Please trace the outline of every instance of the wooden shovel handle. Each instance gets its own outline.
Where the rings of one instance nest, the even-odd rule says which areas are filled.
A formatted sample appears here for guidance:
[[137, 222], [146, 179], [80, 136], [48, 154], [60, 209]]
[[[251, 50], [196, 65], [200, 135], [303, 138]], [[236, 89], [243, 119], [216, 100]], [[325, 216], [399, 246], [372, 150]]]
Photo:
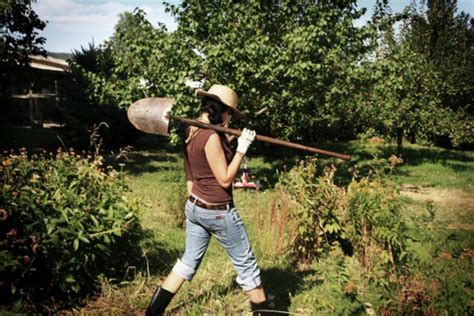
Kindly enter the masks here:
[[[329, 156], [346, 160], [350, 160], [352, 156], [345, 154], [341, 154], [329, 151], [307, 146], [299, 144], [281, 140], [274, 138], [266, 136], [260, 135], [256, 135], [256, 140], [278, 145], [280, 145], [288, 147], [302, 150], [318, 154], [323, 154]], [[206, 129], [210, 129], [232, 135], [237, 136], [241, 136], [241, 131], [239, 130], [224, 127], [206, 123], [197, 120], [178, 117], [168, 114], [168, 118], [185, 124], [202, 128]]]

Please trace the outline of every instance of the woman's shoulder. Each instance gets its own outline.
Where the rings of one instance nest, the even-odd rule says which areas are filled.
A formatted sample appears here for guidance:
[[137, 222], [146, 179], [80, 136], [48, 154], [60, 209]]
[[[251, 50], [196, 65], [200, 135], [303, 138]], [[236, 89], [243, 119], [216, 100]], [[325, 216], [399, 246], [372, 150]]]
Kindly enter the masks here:
[[207, 139], [212, 135], [218, 133], [214, 130], [210, 129], [199, 129], [199, 133], [198, 133], [202, 138]]
[[196, 138], [196, 137], [201, 139], [205, 138], [205, 139], [209, 138], [212, 134], [216, 133], [214, 130], [198, 128], [199, 127], [189, 126], [187, 130], [186, 131], [186, 138], [187, 138], [185, 142], [188, 143], [192, 140]]

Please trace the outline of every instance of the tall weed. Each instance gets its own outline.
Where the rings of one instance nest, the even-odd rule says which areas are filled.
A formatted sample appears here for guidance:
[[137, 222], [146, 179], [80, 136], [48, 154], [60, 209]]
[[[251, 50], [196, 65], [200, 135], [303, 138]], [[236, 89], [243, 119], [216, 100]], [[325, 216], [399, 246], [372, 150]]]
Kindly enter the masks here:
[[316, 160], [311, 159], [300, 163], [288, 172], [281, 174], [277, 189], [279, 190], [282, 203], [287, 200], [292, 202], [289, 208], [289, 216], [292, 222], [289, 233], [292, 241], [291, 251], [299, 263], [310, 263], [319, 255], [330, 248], [336, 240], [344, 238], [344, 229], [343, 224], [345, 205], [345, 191], [333, 183], [335, 167], [325, 168], [321, 177], [316, 175]]
[[[314, 310], [300, 312], [345, 314], [374, 313], [376, 309], [382, 314], [435, 314], [439, 311], [449, 314], [472, 313], [472, 299], [474, 295], [474, 280], [472, 274], [466, 272], [473, 263], [472, 238], [467, 238], [462, 248], [456, 242], [454, 248], [449, 247], [452, 239], [460, 238], [461, 232], [447, 233], [444, 227], [436, 220], [433, 202], [426, 202], [426, 214], [410, 220], [403, 216], [405, 206], [396, 187], [380, 172], [374, 172], [360, 179], [354, 177], [347, 187], [338, 187], [332, 182], [335, 168], [327, 168], [318, 177], [315, 160], [311, 159], [301, 162], [288, 172], [281, 174], [278, 186], [281, 199], [291, 201], [289, 210], [290, 220], [287, 231], [293, 234], [293, 242], [288, 248], [299, 267], [315, 274], [314, 281], [310, 286], [309, 293], [295, 299], [296, 312], [300, 302], [313, 304]], [[398, 161], [378, 164], [382, 166], [398, 165]]]

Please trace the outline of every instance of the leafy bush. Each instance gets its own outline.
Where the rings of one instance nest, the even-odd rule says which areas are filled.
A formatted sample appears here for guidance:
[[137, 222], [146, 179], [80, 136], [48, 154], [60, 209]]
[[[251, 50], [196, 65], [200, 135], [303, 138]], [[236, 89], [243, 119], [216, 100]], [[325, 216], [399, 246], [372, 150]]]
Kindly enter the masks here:
[[138, 217], [139, 204], [126, 198], [127, 188], [119, 173], [110, 167], [103, 169], [101, 156], [92, 157], [59, 150], [56, 155], [44, 153], [30, 156], [24, 151], [1, 156], [0, 177], [1, 184], [0, 201], [0, 294], [2, 305], [12, 305], [15, 301], [18, 306], [33, 307], [37, 310], [53, 310], [77, 304], [97, 289], [97, 277], [102, 274], [108, 277], [122, 277], [125, 270], [138, 258], [139, 242], [142, 237], [142, 232]]
[[284, 195], [288, 195], [288, 197], [293, 203], [293, 207], [290, 207], [290, 217], [296, 227], [292, 232], [294, 241], [290, 247], [297, 260], [301, 262], [310, 262], [319, 254], [330, 247], [336, 239], [343, 239], [343, 227], [341, 222], [345, 208], [344, 190], [336, 186], [333, 182], [335, 168], [326, 168], [323, 173], [322, 177], [317, 177], [315, 160], [309, 160], [307, 161], [302, 161], [295, 167], [288, 172], [281, 175], [279, 183], [280, 191]]
[[337, 186], [333, 180], [336, 169], [333, 165], [324, 169], [321, 176], [317, 176], [316, 160], [311, 159], [301, 162], [288, 172], [282, 174], [278, 183], [282, 193], [294, 203], [290, 213], [293, 223], [297, 227], [293, 245], [293, 251], [298, 261], [311, 261], [324, 251], [328, 250], [334, 245], [336, 241], [344, 246], [348, 252], [356, 251], [363, 261], [365, 266], [370, 265], [368, 256], [368, 252], [378, 254], [377, 260], [394, 263], [401, 257], [405, 225], [401, 217], [401, 204], [398, 193], [394, 187], [369, 178], [353, 179], [347, 188]]
[[[433, 314], [438, 311], [450, 314], [468, 314], [472, 311], [473, 275], [466, 272], [473, 263], [472, 238], [461, 237], [462, 232], [450, 233], [435, 220], [435, 212], [432, 202], [426, 205], [427, 214], [410, 219], [402, 217], [405, 208], [398, 191], [387, 179], [381, 180], [382, 172], [393, 172], [392, 168], [386, 168], [387, 162], [377, 164], [378, 171], [360, 179], [352, 179], [347, 188], [335, 185], [333, 179], [335, 167], [326, 168], [318, 178], [315, 160], [307, 160], [300, 163], [288, 172], [281, 174], [279, 183], [280, 199], [292, 201], [289, 208], [290, 220], [287, 232], [292, 242], [289, 246], [294, 260], [300, 268], [308, 271], [309, 284], [308, 294], [299, 296], [293, 301], [297, 312], [299, 306], [314, 306], [313, 310], [304, 313], [359, 314], [365, 312], [369, 314], [377, 312], [387, 315], [400, 313], [409, 314]], [[464, 244], [452, 243], [452, 239], [462, 239]], [[394, 166], [399, 162], [391, 158], [390, 165]]]
[[402, 259], [403, 251], [403, 246], [406, 228], [404, 221], [401, 216], [402, 205], [397, 191], [392, 187], [388, 185], [383, 185], [377, 181], [371, 181], [367, 178], [364, 178], [359, 181], [354, 180], [349, 184], [347, 196], [348, 205], [346, 215], [348, 220], [345, 228], [347, 235], [360, 259], [365, 267], [369, 267], [376, 263], [383, 263], [392, 266], [398, 261]]

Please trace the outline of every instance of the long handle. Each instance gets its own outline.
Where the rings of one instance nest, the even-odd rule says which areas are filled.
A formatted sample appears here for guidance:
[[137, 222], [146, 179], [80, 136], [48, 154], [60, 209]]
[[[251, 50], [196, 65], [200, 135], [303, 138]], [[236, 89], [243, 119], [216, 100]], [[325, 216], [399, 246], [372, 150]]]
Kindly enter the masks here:
[[[256, 135], [256, 140], [297, 149], [308, 151], [313, 153], [322, 154], [342, 159], [349, 160], [351, 159], [351, 156], [346, 154], [341, 154], [329, 151], [307, 146], [299, 144], [281, 140], [266, 136]], [[185, 124], [202, 128], [206, 129], [210, 129], [236, 136], [240, 136], [242, 131], [238, 130], [224, 127], [206, 123], [197, 120], [178, 117], [168, 114], [168, 118], [177, 121], [181, 122]]]

